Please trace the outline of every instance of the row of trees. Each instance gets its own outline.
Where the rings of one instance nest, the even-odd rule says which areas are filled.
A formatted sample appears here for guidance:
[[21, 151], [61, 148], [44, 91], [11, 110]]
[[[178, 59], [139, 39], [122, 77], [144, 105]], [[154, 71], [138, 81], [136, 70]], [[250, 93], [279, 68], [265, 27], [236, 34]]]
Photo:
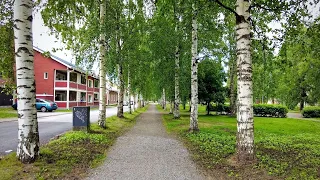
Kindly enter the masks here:
[[[252, 2], [248, 0], [229, 0], [222, 3], [218, 0], [204, 1], [175, 0], [175, 1], [164, 0], [150, 1], [134, 0], [120, 1], [98, 0], [89, 1], [83, 0], [66, 1], [62, 0], [49, 0], [43, 5], [42, 16], [46, 25], [66, 43], [68, 49], [74, 52], [78, 64], [92, 64], [99, 60], [100, 90], [99, 125], [105, 129], [105, 108], [104, 95], [105, 89], [104, 78], [107, 76], [118, 81], [120, 91], [119, 95], [118, 116], [123, 118], [123, 96], [126, 88], [131, 95], [155, 100], [161, 97], [174, 103], [174, 117], [179, 119], [179, 104], [191, 101], [190, 132], [198, 131], [198, 98], [209, 103], [213, 101], [220, 102], [224, 101], [219, 94], [223, 92], [223, 82], [225, 78], [220, 62], [225, 62], [229, 68], [227, 81], [229, 89], [231, 110], [235, 113], [237, 108], [237, 152], [238, 160], [244, 162], [254, 159], [253, 104], [253, 97], [264, 97], [263, 101], [277, 96], [272, 94], [273, 90], [270, 85], [281, 72], [274, 70], [278, 61], [290, 73], [290, 60], [294, 61], [293, 65], [299, 67], [295, 60], [287, 58], [298, 58], [294, 53], [302, 48], [295, 42], [301, 42], [294, 34], [297, 30], [305, 41], [313, 52], [313, 56], [304, 61], [299, 59], [307, 71], [311, 67], [317, 72], [316, 52], [312, 49], [318, 47], [310, 42], [314, 36], [318, 36], [317, 25], [311, 30], [301, 21], [309, 15], [307, 1], [258, 1]], [[14, 13], [15, 45], [16, 53], [19, 124], [19, 137], [23, 137], [19, 141], [18, 155], [23, 162], [32, 162], [37, 156], [39, 147], [38, 142], [38, 130], [36, 122], [36, 113], [34, 109], [34, 88], [32, 52], [31, 15], [33, 4], [32, 0], [15, 0]], [[267, 24], [274, 21], [281, 22], [283, 32], [278, 34], [284, 42], [281, 48], [280, 56], [274, 57], [266, 33], [272, 31]], [[301, 70], [302, 79], [296, 83], [313, 79], [311, 75]], [[303, 86], [299, 91], [300, 95], [312, 91]], [[317, 95], [315, 88], [309, 88]], [[308, 2], [313, 6], [316, 1]], [[279, 77], [279, 84], [284, 83]], [[208, 91], [209, 96], [202, 93]]]

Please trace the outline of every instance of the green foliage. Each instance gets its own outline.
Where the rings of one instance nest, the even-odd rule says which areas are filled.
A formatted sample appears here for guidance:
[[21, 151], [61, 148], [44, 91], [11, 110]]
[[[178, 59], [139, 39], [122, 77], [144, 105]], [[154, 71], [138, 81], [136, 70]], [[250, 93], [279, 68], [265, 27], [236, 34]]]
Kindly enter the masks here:
[[279, 105], [265, 104], [257, 104], [253, 105], [253, 112], [255, 116], [270, 117], [279, 117], [284, 118], [288, 112], [288, 110], [286, 106]]
[[223, 86], [223, 82], [225, 81], [225, 74], [224, 72], [220, 61], [216, 61], [208, 59], [204, 60], [199, 63], [198, 81], [199, 87], [198, 93], [199, 101], [211, 102], [212, 101], [218, 103], [224, 103], [225, 99], [226, 90]]
[[210, 104], [210, 111], [223, 112], [228, 114], [229, 112], [230, 114], [230, 106], [225, 104], [217, 103], [219, 104]]
[[320, 117], [320, 107], [305, 107], [302, 112], [303, 117], [307, 118]]
[[[320, 157], [320, 136], [318, 132], [320, 131], [320, 123], [311, 121], [303, 121], [295, 119], [284, 118], [280, 120], [276, 118], [254, 117], [255, 127], [255, 148], [257, 160], [254, 164], [247, 169], [243, 168], [236, 168], [233, 163], [230, 166], [230, 158], [234, 156], [235, 151], [236, 141], [235, 137], [237, 130], [236, 121], [236, 117], [220, 116], [210, 116], [199, 114], [199, 127], [202, 132], [191, 134], [188, 133], [189, 123], [189, 113], [185, 110], [181, 109], [181, 118], [178, 120], [173, 119], [173, 115], [165, 114], [163, 116], [164, 123], [170, 133], [176, 134], [181, 137], [192, 154], [192, 157], [203, 167], [209, 170], [222, 171], [226, 174], [232, 174], [242, 179], [249, 177], [256, 179], [319, 179]], [[263, 175], [266, 170], [268, 175]]]
[[235, 140], [235, 136], [233, 135], [224, 135], [216, 133], [217, 134], [212, 134], [208, 132], [199, 132], [201, 133], [191, 134], [187, 134], [186, 136], [187, 140], [191, 142], [193, 146], [197, 146], [197, 149], [201, 155], [201, 159], [204, 159], [209, 158], [211, 162], [209, 166], [213, 164], [217, 165], [225, 160], [224, 158], [226, 158], [234, 153], [235, 153], [235, 147], [236, 149]]

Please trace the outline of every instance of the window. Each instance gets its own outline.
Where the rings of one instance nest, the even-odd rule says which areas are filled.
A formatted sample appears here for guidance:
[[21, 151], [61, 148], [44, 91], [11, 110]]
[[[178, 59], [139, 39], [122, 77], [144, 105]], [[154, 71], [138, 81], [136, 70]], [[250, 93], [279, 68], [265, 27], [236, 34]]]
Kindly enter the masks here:
[[77, 92], [75, 91], [69, 91], [69, 101], [76, 101], [77, 97]]
[[75, 73], [70, 73], [70, 81], [77, 83], [77, 74]]
[[93, 86], [93, 81], [89, 79], [88, 82], [88, 87], [92, 88]]
[[56, 80], [60, 80], [63, 81], [67, 80], [67, 73], [68, 72], [64, 71], [57, 70], [56, 73]]
[[56, 91], [55, 94], [55, 101], [67, 101], [67, 91]]
[[86, 100], [86, 93], [85, 92], [81, 92], [80, 96], [80, 100], [81, 102], [85, 102]]
[[94, 80], [94, 87], [97, 88], [99, 87], [99, 80]]
[[86, 82], [86, 77], [83, 75], [81, 75], [81, 84], [84, 84], [85, 86]]
[[98, 94], [94, 94], [94, 101], [98, 101]]
[[44, 75], [44, 79], [48, 79], [48, 72], [45, 72]]
[[92, 95], [88, 95], [88, 100], [90, 103], [93, 102], [92, 97]]

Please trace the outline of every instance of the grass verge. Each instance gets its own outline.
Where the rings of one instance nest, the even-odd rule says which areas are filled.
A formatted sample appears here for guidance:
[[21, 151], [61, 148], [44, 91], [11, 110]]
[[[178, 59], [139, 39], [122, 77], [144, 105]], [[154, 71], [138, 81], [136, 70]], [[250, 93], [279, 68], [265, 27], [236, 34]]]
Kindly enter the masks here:
[[1, 119], [12, 118], [16, 118], [18, 117], [17, 113], [18, 112], [11, 107], [7, 107], [9, 108], [0, 108], [0, 122], [1, 120]]
[[188, 108], [185, 110], [181, 110], [181, 118], [178, 120], [174, 120], [172, 115], [168, 114], [163, 114], [164, 123], [168, 131], [178, 135], [184, 141], [194, 158], [201, 166], [210, 171], [218, 170], [223, 172], [232, 178], [253, 179], [320, 179], [320, 122], [304, 121], [287, 118], [277, 118], [255, 117], [255, 141], [256, 161], [251, 166], [245, 167], [240, 167], [235, 164], [233, 159], [235, 154], [236, 146], [236, 117], [207, 115], [200, 108], [198, 117], [200, 133], [190, 134], [187, 132], [189, 125], [189, 117]]
[[40, 148], [40, 157], [34, 164], [23, 164], [18, 161], [15, 156], [15, 153], [10, 154], [0, 159], [0, 172], [1, 176], [0, 179], [78, 179], [84, 177], [88, 169], [95, 167], [101, 163], [102, 163], [106, 156], [107, 149], [112, 145], [116, 138], [135, 124], [136, 117], [147, 109], [147, 107], [139, 109], [131, 114], [126, 113], [124, 114], [125, 118], [121, 119], [115, 116], [107, 118], [107, 129], [102, 129], [96, 124], [91, 124], [91, 132], [89, 133], [78, 131], [71, 131], [66, 133], [57, 139], [51, 141]]

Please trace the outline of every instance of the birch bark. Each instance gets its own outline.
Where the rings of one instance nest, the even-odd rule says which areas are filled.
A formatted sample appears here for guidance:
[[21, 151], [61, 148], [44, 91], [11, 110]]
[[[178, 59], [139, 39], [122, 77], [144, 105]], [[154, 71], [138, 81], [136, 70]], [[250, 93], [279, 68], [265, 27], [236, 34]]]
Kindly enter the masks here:
[[196, 5], [194, 2], [192, 5], [193, 12], [192, 13], [192, 47], [191, 51], [192, 55], [191, 66], [191, 105], [190, 122], [190, 126], [189, 130], [190, 132], [199, 131], [198, 124], [198, 79], [197, 75], [198, 67], [198, 56], [197, 47], [198, 43], [197, 30], [197, 10]]
[[237, 15], [236, 24], [236, 36], [237, 68], [237, 79], [238, 77], [237, 86], [238, 95], [237, 102], [237, 157], [240, 162], [246, 162], [254, 159], [254, 133], [253, 110], [252, 87], [252, 70], [251, 47], [251, 42], [250, 31], [251, 33], [249, 22], [250, 13], [249, 10], [250, 4], [249, 0], [237, 0], [236, 5], [236, 11]]
[[128, 66], [128, 103], [129, 113], [132, 114], [131, 100], [131, 96], [130, 92], [131, 90], [130, 75], [130, 70]]
[[162, 106], [165, 111], [166, 109], [166, 99], [165, 94], [165, 90], [163, 87], [163, 90], [162, 99], [163, 97], [162, 102]]
[[138, 94], [138, 108], [141, 108], [141, 102], [140, 95], [140, 91]]
[[180, 96], [179, 87], [179, 82], [180, 84], [179, 79], [180, 79], [179, 76], [180, 68], [179, 64], [180, 54], [179, 46], [177, 44], [176, 48], [175, 59], [175, 92], [174, 109], [174, 118], [176, 119], [180, 118], [179, 103]]
[[105, 37], [104, 28], [101, 28], [104, 26], [106, 10], [106, 1], [104, 0], [102, 0], [100, 6], [100, 25], [101, 29], [100, 36], [100, 43], [99, 41], [100, 46], [100, 50], [99, 69], [99, 110], [98, 125], [103, 128], [106, 128], [106, 82], [105, 75], [106, 77], [105, 65], [105, 61], [106, 45], [105, 47], [106, 42]]
[[36, 99], [36, 91], [34, 73], [34, 62], [32, 28], [32, 20], [33, 0], [14, 0], [14, 25], [15, 47], [16, 70], [17, 92], [18, 127], [18, 139], [17, 156], [19, 160], [23, 163], [31, 163], [35, 161], [39, 155], [39, 135], [37, 117], [37, 112], [35, 107]]
[[[174, 109], [174, 117], [175, 119], [179, 119], [180, 117], [179, 105], [180, 95], [179, 87], [180, 79], [179, 75], [180, 71], [180, 50], [178, 41], [179, 41], [177, 37], [177, 42], [175, 54], [175, 92]], [[176, 13], [175, 15], [175, 19], [176, 23], [175, 30], [176, 34], [178, 34], [178, 28], [179, 18], [178, 20]]]
[[133, 111], [137, 110], [136, 109], [136, 97], [134, 93], [133, 95]]
[[124, 82], [122, 66], [121, 64], [118, 64], [118, 69], [119, 85], [119, 91], [118, 106], [117, 117], [122, 118], [124, 117], [123, 112], [123, 108], [124, 92]]

